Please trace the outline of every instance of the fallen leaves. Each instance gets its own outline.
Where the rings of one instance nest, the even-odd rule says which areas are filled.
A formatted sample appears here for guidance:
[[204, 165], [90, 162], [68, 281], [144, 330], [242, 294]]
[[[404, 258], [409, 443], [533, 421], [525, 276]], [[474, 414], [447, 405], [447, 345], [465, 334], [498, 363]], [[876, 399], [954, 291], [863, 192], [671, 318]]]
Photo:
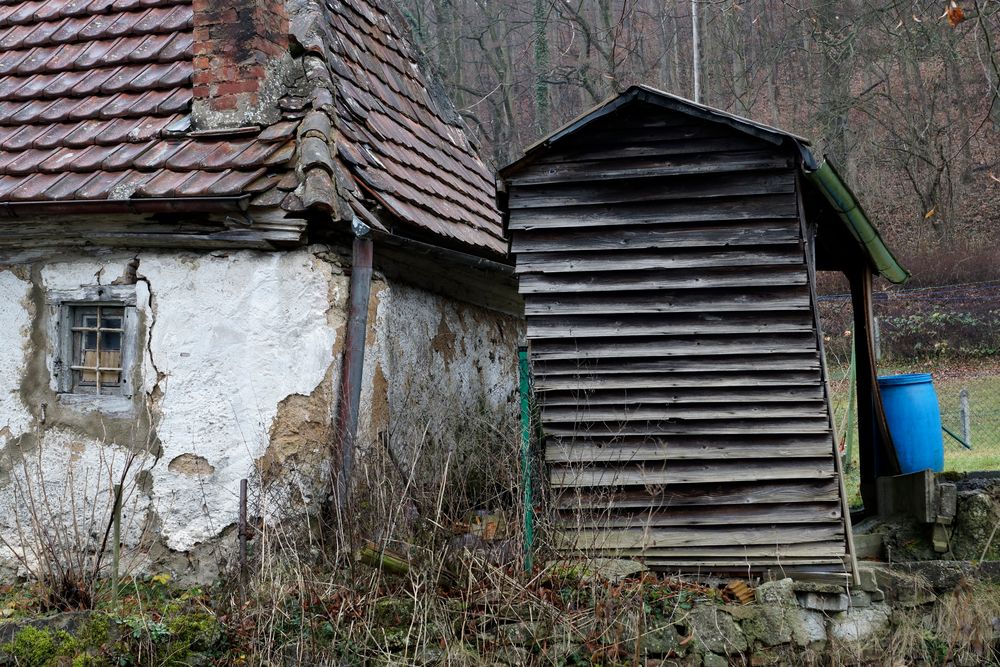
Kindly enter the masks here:
[[960, 23], [965, 20], [964, 12], [955, 0], [951, 0], [942, 17], [946, 17], [948, 22], [952, 27], [956, 27]]

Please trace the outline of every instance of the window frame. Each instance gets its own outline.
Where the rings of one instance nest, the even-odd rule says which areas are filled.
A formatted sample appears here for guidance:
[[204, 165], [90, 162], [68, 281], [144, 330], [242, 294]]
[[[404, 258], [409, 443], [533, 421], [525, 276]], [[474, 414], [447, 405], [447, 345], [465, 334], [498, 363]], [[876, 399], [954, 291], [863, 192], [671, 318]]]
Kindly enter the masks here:
[[[131, 399], [135, 390], [132, 376], [137, 354], [137, 325], [136, 294], [134, 285], [118, 286], [84, 286], [77, 290], [50, 292], [48, 302], [54, 318], [52, 375], [61, 401], [79, 402], [112, 402], [122, 399]], [[121, 357], [121, 379], [113, 391], [97, 393], [95, 388], [74, 386], [74, 378], [75, 312], [78, 308], [92, 308], [96, 306], [122, 308]]]

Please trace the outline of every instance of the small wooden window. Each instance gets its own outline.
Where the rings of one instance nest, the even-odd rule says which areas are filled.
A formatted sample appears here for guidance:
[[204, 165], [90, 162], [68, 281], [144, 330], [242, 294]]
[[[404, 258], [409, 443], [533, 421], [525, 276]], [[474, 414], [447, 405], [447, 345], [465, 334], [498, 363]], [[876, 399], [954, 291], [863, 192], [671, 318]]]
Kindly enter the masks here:
[[125, 329], [125, 308], [120, 304], [70, 305], [72, 345], [72, 364], [70, 368], [72, 375], [71, 390], [75, 393], [120, 394], [123, 376], [123, 345]]
[[60, 395], [60, 402], [95, 405], [94, 398], [101, 409], [122, 407], [126, 404], [120, 400], [132, 398], [132, 371], [136, 362], [138, 327], [134, 285], [115, 286], [85, 286], [75, 290], [50, 292], [48, 300], [50, 311], [50, 332], [53, 342], [52, 368], [55, 386]]

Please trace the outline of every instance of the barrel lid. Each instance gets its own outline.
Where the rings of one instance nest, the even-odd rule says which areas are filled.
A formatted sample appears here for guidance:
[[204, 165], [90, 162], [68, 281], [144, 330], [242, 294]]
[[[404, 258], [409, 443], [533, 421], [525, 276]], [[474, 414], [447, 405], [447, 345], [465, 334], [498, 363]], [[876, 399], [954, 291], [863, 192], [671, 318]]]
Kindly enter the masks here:
[[913, 384], [928, 383], [932, 383], [932, 375], [929, 373], [914, 373], [910, 374], [903, 374], [883, 376], [878, 377], [878, 382], [880, 386], [889, 386]]

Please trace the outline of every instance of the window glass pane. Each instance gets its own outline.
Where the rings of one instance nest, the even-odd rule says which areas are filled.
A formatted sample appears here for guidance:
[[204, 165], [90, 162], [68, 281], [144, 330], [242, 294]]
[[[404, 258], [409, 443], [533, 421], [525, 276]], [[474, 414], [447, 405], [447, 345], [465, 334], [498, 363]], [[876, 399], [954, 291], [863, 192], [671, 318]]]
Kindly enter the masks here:
[[102, 308], [101, 317], [101, 328], [107, 328], [118, 329], [122, 327], [122, 310], [119, 308]]
[[101, 337], [101, 345], [100, 347], [102, 351], [121, 351], [121, 333], [117, 332], [112, 332], [102, 331], [100, 335]]

